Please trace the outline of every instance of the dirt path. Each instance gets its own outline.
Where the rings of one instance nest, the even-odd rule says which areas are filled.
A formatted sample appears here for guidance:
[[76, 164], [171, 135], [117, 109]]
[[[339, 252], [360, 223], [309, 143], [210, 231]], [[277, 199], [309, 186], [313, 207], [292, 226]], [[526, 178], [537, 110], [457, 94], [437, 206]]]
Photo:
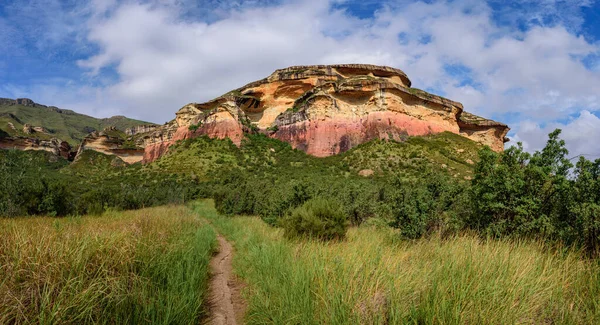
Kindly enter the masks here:
[[240, 282], [235, 279], [232, 270], [233, 249], [230, 243], [222, 236], [218, 234], [219, 251], [217, 255], [211, 260], [210, 265], [211, 272], [209, 304], [210, 317], [209, 324], [220, 325], [233, 325], [242, 324], [245, 311], [245, 304], [241, 297], [240, 293], [242, 286]]

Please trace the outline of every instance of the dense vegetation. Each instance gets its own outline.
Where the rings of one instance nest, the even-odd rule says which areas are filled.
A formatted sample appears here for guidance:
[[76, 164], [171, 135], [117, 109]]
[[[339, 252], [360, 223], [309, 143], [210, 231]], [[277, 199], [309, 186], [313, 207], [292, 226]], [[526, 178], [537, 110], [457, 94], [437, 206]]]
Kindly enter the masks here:
[[48, 218], [20, 218], [0, 220], [0, 324], [8, 324], [197, 324], [206, 317], [205, 312], [209, 261], [216, 246], [215, 232], [185, 206], [169, 206], [125, 212], [109, 212], [100, 217]]
[[[466, 231], [474, 231], [484, 237], [525, 237], [577, 245], [594, 254], [600, 246], [600, 161], [592, 162], [582, 157], [574, 166], [569, 159], [564, 141], [559, 139], [560, 131], [551, 133], [546, 148], [530, 155], [518, 145], [499, 154], [457, 135], [446, 133], [430, 137], [412, 138], [403, 143], [379, 140], [364, 144], [340, 155], [324, 158], [314, 158], [283, 143], [260, 134], [250, 134], [239, 149], [228, 140], [215, 140], [204, 137], [182, 141], [156, 162], [147, 166], [126, 166], [112, 157], [89, 152], [78, 161], [68, 166], [62, 161], [49, 162], [45, 155], [10, 151], [0, 152], [0, 186], [11, 190], [0, 193], [0, 215], [11, 216], [28, 214], [71, 215], [102, 212], [109, 208], [132, 209], [162, 204], [183, 202], [202, 197], [213, 197], [218, 212], [229, 215], [257, 215], [272, 226], [298, 225], [297, 232], [324, 239], [344, 237], [335, 230], [336, 235], [310, 235], [313, 231], [325, 234], [324, 224], [338, 225], [346, 223], [359, 225], [365, 222], [386, 225], [397, 229], [402, 238], [415, 239], [434, 234], [446, 236]], [[313, 207], [301, 206], [314, 199], [325, 200], [329, 206], [339, 206], [344, 222], [331, 222]], [[365, 170], [373, 173], [368, 177], [358, 176]]]
[[542, 151], [536, 152], [532, 155], [524, 151], [520, 145], [509, 149], [501, 155], [484, 149], [480, 154], [481, 160], [476, 167], [474, 180], [470, 191], [473, 205], [473, 214], [468, 223], [473, 227], [495, 237], [504, 236], [538, 236], [544, 238], [562, 238], [568, 243], [578, 242], [590, 250], [599, 250], [600, 228], [600, 159], [592, 162], [581, 156], [574, 167], [569, 158], [564, 141], [558, 138], [560, 130], [551, 133], [546, 146]]
[[539, 324], [598, 324], [600, 320], [600, 266], [597, 261], [584, 258], [579, 252], [571, 250], [558, 252], [540, 241], [503, 239], [486, 241], [469, 234], [444, 237], [434, 236], [413, 241], [399, 241], [398, 230], [387, 227], [363, 226], [350, 228], [346, 240], [327, 243], [311, 240], [286, 240], [284, 230], [268, 226], [256, 217], [226, 217], [216, 214], [209, 201], [196, 203], [195, 208], [199, 215], [208, 218], [218, 231], [235, 244], [234, 271], [249, 284], [245, 295], [249, 305], [245, 320], [247, 324], [514, 324], [518, 323]]
[[190, 178], [183, 179], [167, 174], [141, 172], [141, 166], [127, 166], [119, 159], [90, 151], [86, 151], [79, 161], [69, 165], [67, 161], [45, 152], [26, 152], [15, 150], [0, 150], [0, 157], [0, 199], [0, 216], [12, 217], [30, 215], [66, 216], [70, 215], [99, 214], [109, 209], [133, 209], [173, 203], [183, 203], [197, 196], [198, 184]]

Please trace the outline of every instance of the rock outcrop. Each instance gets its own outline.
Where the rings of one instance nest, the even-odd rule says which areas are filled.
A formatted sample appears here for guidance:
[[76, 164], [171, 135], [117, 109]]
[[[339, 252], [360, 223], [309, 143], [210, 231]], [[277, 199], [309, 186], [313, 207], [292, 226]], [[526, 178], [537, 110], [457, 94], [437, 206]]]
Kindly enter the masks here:
[[[33, 126], [29, 124], [24, 124], [23, 127], [22, 132], [25, 134], [41, 133], [48, 134], [47, 130], [42, 127], [37, 126]], [[9, 127], [11, 127], [14, 131], [14, 125], [11, 124], [13, 123], [9, 123]]]
[[460, 134], [474, 141], [487, 145], [492, 149], [496, 151], [502, 151], [504, 148], [504, 143], [510, 141], [506, 136], [509, 129], [505, 124], [483, 118], [467, 112], [462, 112], [458, 119], [458, 123], [460, 127]]
[[68, 142], [55, 138], [44, 140], [36, 138], [22, 137], [4, 137], [0, 139], [0, 149], [4, 149], [33, 150], [41, 150], [46, 151], [69, 160], [73, 159], [72, 149]]
[[160, 126], [157, 125], [152, 124], [148, 125], [140, 125], [125, 129], [125, 134], [129, 136], [132, 136], [143, 133], [147, 133], [151, 132], [155, 130]]
[[0, 105], [12, 106], [13, 105], [30, 106], [34, 107], [39, 105], [32, 100], [27, 98], [8, 99], [9, 98], [0, 98]]
[[134, 139], [131, 137], [126, 137], [124, 132], [120, 131], [114, 127], [109, 127], [100, 132], [94, 131], [84, 138], [80, 146], [74, 159], [77, 160], [85, 150], [93, 150], [104, 154], [117, 156], [126, 163], [130, 164], [142, 161], [144, 154], [144, 149], [136, 145]]
[[32, 134], [34, 131], [32, 126], [28, 124], [24, 124], [23, 129], [23, 133], [28, 134]]
[[236, 144], [240, 144], [246, 132], [262, 132], [315, 156], [323, 157], [340, 153], [360, 144], [376, 138], [391, 139], [401, 141], [410, 136], [420, 136], [448, 131], [459, 134], [486, 145], [497, 151], [501, 151], [509, 128], [504, 124], [492, 121], [464, 112], [462, 104], [411, 87], [411, 82], [403, 71], [389, 67], [355, 64], [322, 66], [299, 66], [278, 70], [266, 78], [249, 84], [208, 102], [200, 104], [194, 103], [186, 105], [176, 113], [176, 119], [141, 136], [140, 146], [145, 147], [144, 162], [151, 162], [166, 152], [169, 146], [178, 140], [204, 135], [216, 138], [229, 138]]
[[45, 108], [59, 113], [72, 114], [77, 114], [70, 110], [63, 110], [58, 108], [54, 106], [50, 106], [39, 104], [28, 98], [20, 98], [14, 99], [4, 98], [0, 98], [0, 106], [17, 106], [17, 105], [21, 106], [41, 108]]

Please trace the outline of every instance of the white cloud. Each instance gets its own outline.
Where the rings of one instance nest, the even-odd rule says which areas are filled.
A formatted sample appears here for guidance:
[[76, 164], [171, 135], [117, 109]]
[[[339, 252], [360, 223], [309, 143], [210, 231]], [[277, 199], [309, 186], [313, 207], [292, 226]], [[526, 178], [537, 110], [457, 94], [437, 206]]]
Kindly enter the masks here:
[[551, 123], [542, 128], [537, 122], [527, 121], [523, 121], [518, 126], [518, 131], [512, 139], [514, 145], [518, 142], [523, 142], [524, 148], [529, 151], [541, 150], [545, 145], [549, 133], [558, 128], [562, 130], [561, 138], [565, 140], [567, 147], [570, 151], [570, 157], [574, 157], [578, 155], [584, 155], [589, 159], [595, 159], [600, 158], [600, 142], [596, 140], [600, 138], [600, 118], [586, 110], [582, 110], [578, 117], [565, 123]]

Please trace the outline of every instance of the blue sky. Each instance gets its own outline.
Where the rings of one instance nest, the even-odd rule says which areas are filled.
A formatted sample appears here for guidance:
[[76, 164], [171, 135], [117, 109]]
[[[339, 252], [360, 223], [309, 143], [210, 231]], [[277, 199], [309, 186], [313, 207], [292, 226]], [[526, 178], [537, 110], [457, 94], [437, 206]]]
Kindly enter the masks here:
[[600, 0], [519, 0], [390, 1], [226, 0], [92, 0], [87, 2], [71, 0], [3, 0], [0, 7], [0, 97], [29, 97], [40, 103], [62, 107], [99, 117], [121, 114], [160, 123], [172, 119], [176, 110], [186, 103], [205, 101], [246, 83], [266, 76], [277, 68], [301, 64], [368, 63], [393, 66], [406, 71], [415, 86], [462, 102], [466, 110], [510, 124], [513, 142], [522, 141], [529, 150], [541, 148], [550, 130], [560, 127], [572, 153], [600, 154], [600, 96]]

